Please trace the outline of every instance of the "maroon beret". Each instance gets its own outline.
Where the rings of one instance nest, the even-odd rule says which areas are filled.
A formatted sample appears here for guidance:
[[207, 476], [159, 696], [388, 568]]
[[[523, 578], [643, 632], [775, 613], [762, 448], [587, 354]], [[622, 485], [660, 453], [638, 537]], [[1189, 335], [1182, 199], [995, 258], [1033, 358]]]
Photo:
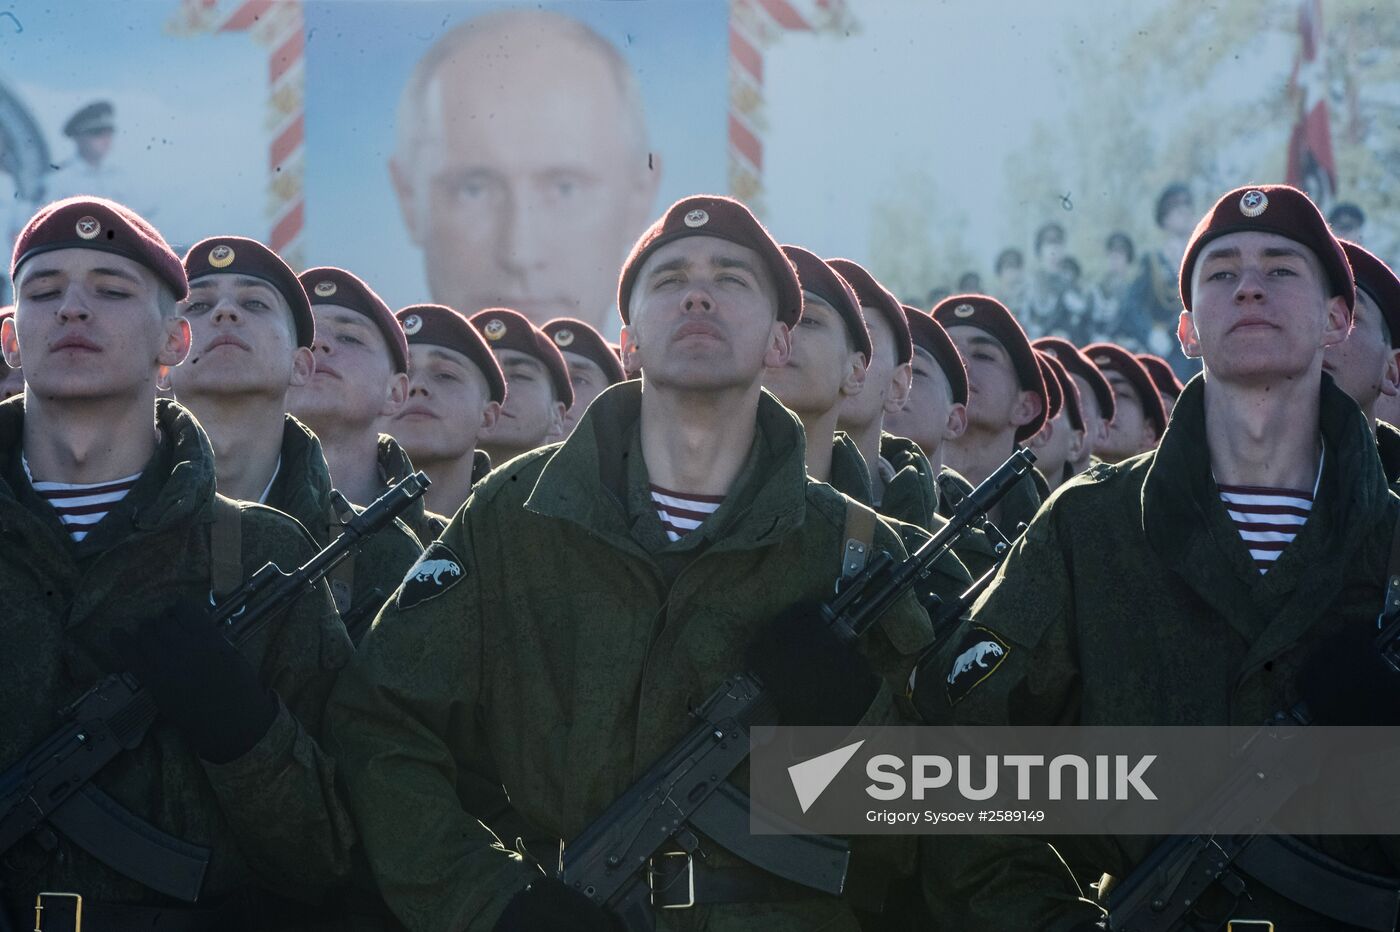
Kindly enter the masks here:
[[555, 390], [556, 398], [564, 403], [566, 411], [573, 403], [572, 385], [565, 360], [553, 341], [519, 312], [503, 308], [488, 308], [470, 316], [469, 321], [485, 338], [493, 352], [503, 349], [514, 350], [533, 357], [544, 365]]
[[864, 354], [868, 364], [872, 355], [872, 346], [869, 331], [860, 308], [859, 300], [849, 283], [820, 257], [800, 246], [784, 245], [780, 248], [795, 267], [802, 291], [819, 297], [833, 308], [839, 315], [856, 350]]
[[649, 255], [658, 248], [674, 240], [689, 236], [710, 236], [725, 240], [754, 251], [767, 268], [777, 293], [777, 319], [791, 327], [799, 320], [802, 309], [802, 295], [796, 272], [773, 238], [743, 203], [732, 198], [716, 195], [694, 195], [678, 201], [645, 231], [633, 247], [622, 268], [618, 292], [618, 308], [624, 323], [630, 323], [629, 300], [636, 278]]
[[1095, 366], [1106, 372], [1116, 372], [1128, 380], [1139, 393], [1145, 417], [1155, 425], [1159, 439], [1166, 428], [1167, 416], [1156, 385], [1148, 371], [1132, 353], [1117, 344], [1100, 342], [1085, 346], [1084, 352]]
[[1307, 247], [1318, 257], [1331, 286], [1331, 295], [1345, 298], [1348, 308], [1354, 308], [1354, 281], [1346, 255], [1318, 208], [1304, 192], [1288, 185], [1258, 185], [1238, 188], [1222, 196], [1197, 225], [1189, 242], [1180, 267], [1180, 293], [1185, 310], [1192, 310], [1191, 279], [1194, 266], [1203, 246], [1221, 236], [1238, 232], [1253, 231], [1277, 234]]
[[188, 279], [192, 282], [205, 276], [217, 274], [234, 274], [260, 279], [280, 293], [289, 306], [295, 326], [297, 346], [311, 347], [314, 339], [314, 321], [306, 291], [290, 266], [270, 248], [255, 240], [236, 236], [217, 236], [201, 240], [188, 250], [183, 263]]
[[927, 313], [919, 309], [904, 304], [903, 308], [911, 335], [913, 345], [923, 349], [931, 355], [942, 370], [949, 383], [951, 396], [953, 403], [966, 405], [968, 398], [968, 385], [966, 368], [956, 346], [942, 326]]
[[446, 306], [434, 304], [418, 304], [403, 308], [395, 315], [401, 326], [409, 345], [420, 344], [434, 345], [461, 353], [481, 372], [488, 386], [490, 400], [504, 404], [506, 393], [505, 379], [498, 361], [482, 336], [462, 314]]
[[893, 330], [896, 346], [896, 362], [901, 365], [912, 360], [912, 340], [903, 307], [895, 296], [885, 288], [864, 268], [852, 260], [841, 258], [828, 259], [826, 263], [847, 282], [854, 292], [861, 306], [876, 309]]
[[1064, 400], [1062, 388], [1054, 371], [1046, 360], [1046, 354], [1035, 352], [1036, 360], [1046, 387], [1046, 413], [1045, 418], [1047, 422], [1057, 417], [1063, 408]]
[[387, 303], [362, 280], [351, 272], [335, 267], [315, 267], [302, 272], [299, 279], [312, 305], [339, 305], [362, 314], [371, 320], [384, 337], [396, 373], [408, 373], [407, 341], [403, 330]]
[[627, 380], [619, 356], [597, 330], [585, 322], [570, 318], [558, 318], [545, 323], [541, 329], [554, 343], [561, 352], [574, 353], [591, 361], [603, 371], [610, 385]]
[[176, 300], [187, 298], [187, 279], [180, 259], [157, 230], [141, 216], [123, 205], [104, 198], [79, 196], [53, 202], [45, 206], [32, 216], [19, 235], [15, 243], [10, 270], [12, 282], [16, 278], [21, 265], [34, 256], [57, 249], [80, 248], [101, 251], [125, 257], [149, 269], [172, 291]]
[[1042, 400], [1042, 415], [1017, 429], [1015, 439], [1020, 442], [1036, 434], [1044, 424], [1049, 403], [1049, 395], [1043, 374], [1028, 337], [1008, 308], [993, 297], [977, 294], [962, 294], [948, 297], [933, 308], [931, 315], [945, 328], [962, 325], [974, 326], [992, 336], [1007, 350], [1022, 390], [1035, 392]]
[[1102, 373], [1079, 348], [1065, 339], [1058, 337], [1041, 337], [1032, 342], [1033, 347], [1054, 356], [1065, 368], [1070, 375], [1083, 378], [1090, 386], [1098, 403], [1102, 419], [1110, 423], [1116, 411], [1116, 401], [1113, 389]]
[[[1083, 416], [1082, 404], [1078, 387], [1064, 364], [1055, 356], [1048, 351], [1037, 350], [1038, 357], [1045, 364], [1059, 386], [1063, 403], [1062, 408], [1072, 428], [1077, 431], [1083, 431], [1086, 427]], [[1047, 385], [1051, 379], [1047, 374]]]
[[1386, 263], [1359, 245], [1348, 241], [1340, 241], [1352, 268], [1357, 288], [1365, 291], [1379, 309], [1390, 332], [1391, 348], [1400, 348], [1400, 280]]
[[1159, 393], [1170, 395], [1175, 398], [1181, 394], [1183, 386], [1167, 361], [1159, 356], [1151, 354], [1137, 354], [1136, 358], [1148, 372]]

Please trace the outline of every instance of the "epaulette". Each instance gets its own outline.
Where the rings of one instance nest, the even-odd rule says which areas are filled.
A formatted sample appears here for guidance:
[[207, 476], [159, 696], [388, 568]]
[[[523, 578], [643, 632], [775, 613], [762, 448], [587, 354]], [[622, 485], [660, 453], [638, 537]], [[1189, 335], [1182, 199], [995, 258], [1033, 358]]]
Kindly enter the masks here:
[[1120, 472], [1121, 464], [1103, 462], [1101, 461], [1094, 464], [1081, 475], [1089, 480], [1098, 481], [1110, 478]]

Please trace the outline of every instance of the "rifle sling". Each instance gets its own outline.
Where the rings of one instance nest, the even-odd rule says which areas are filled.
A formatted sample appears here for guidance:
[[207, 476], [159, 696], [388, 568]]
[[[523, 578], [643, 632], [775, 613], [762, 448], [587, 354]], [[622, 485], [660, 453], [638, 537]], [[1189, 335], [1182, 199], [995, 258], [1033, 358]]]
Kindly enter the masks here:
[[845, 532], [843, 536], [842, 563], [840, 582], [843, 585], [858, 576], [865, 566], [873, 543], [877, 518], [876, 514], [873, 510], [863, 507], [853, 500], [847, 499]]
[[1293, 836], [1261, 835], [1244, 847], [1234, 862], [1246, 875], [1278, 894], [1316, 913], [1360, 929], [1390, 932], [1395, 929], [1400, 906], [1400, 878], [1383, 877], [1362, 871], [1342, 863]]
[[162, 894], [193, 903], [198, 898], [210, 857], [209, 849], [173, 837], [131, 812], [103, 791], [89, 783], [49, 814], [48, 821], [79, 847], [112, 869]]

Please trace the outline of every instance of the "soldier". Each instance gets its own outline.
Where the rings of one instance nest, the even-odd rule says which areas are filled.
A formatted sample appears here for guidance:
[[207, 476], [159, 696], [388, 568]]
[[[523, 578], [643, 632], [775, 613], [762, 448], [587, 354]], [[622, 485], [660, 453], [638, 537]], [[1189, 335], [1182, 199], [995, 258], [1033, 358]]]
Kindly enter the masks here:
[[563, 420], [563, 438], [567, 438], [594, 398], [608, 387], [626, 379], [618, 354], [597, 330], [579, 320], [568, 318], [558, 318], [545, 324], [541, 329], [557, 346], [566, 362], [573, 392], [573, 402], [565, 412]]
[[1085, 425], [1086, 439], [1085, 448], [1071, 465], [1074, 476], [1089, 469], [1095, 450], [1107, 443], [1108, 427], [1116, 412], [1116, 401], [1112, 387], [1099, 369], [1076, 347], [1066, 340], [1056, 337], [1044, 337], [1033, 341], [1033, 347], [1054, 356], [1068, 371], [1077, 389]]
[[1073, 379], [1060, 361], [1048, 352], [1035, 350], [1041, 363], [1050, 399], [1049, 414], [1045, 427], [1026, 443], [1035, 452], [1037, 459], [1035, 467], [1046, 482], [1048, 492], [1052, 492], [1075, 475], [1075, 463], [1082, 460], [1087, 442], [1086, 432], [1079, 392]]
[[1115, 415], [1108, 427], [1106, 442], [1094, 454], [1102, 461], [1115, 463], [1155, 448], [1166, 427], [1166, 414], [1156, 385], [1151, 376], [1135, 356], [1124, 348], [1111, 343], [1097, 343], [1084, 347], [1084, 353], [1102, 373], [1113, 389], [1115, 398]]
[[481, 431], [478, 441], [495, 465], [501, 465], [518, 456], [557, 440], [563, 435], [563, 418], [573, 403], [573, 392], [567, 364], [553, 341], [521, 314], [505, 308], [489, 308], [472, 316], [469, 321], [483, 335], [500, 365], [507, 384], [507, 398], [494, 425]]
[[[409, 456], [432, 480], [427, 503], [432, 513], [454, 515], [470, 494], [472, 486], [491, 469], [490, 457], [476, 448], [479, 432], [495, 424], [506, 396], [506, 385], [499, 363], [477, 330], [460, 313], [441, 305], [411, 305], [396, 314], [407, 337], [410, 360], [410, 388], [408, 402], [390, 424]], [[445, 523], [432, 535], [435, 539], [445, 527]]]
[[[194, 413], [212, 443], [218, 490], [229, 497], [261, 503], [296, 518], [320, 547], [337, 536], [342, 519], [331, 503], [332, 480], [318, 438], [285, 409], [292, 389], [306, 385], [313, 373], [314, 318], [306, 293], [291, 268], [263, 243], [241, 237], [221, 236], [202, 240], [188, 250], [183, 264], [190, 283], [190, 296], [180, 307], [191, 328], [192, 349], [188, 358], [167, 375], [177, 399]], [[330, 576], [334, 600], [354, 639], [396, 587], [421, 550], [415, 537], [403, 524], [376, 535]]]
[[1361, 408], [1376, 435], [1377, 447], [1388, 479], [1393, 485], [1400, 476], [1400, 431], [1390, 424], [1376, 419], [1376, 409], [1381, 397], [1400, 397], [1400, 280], [1383, 261], [1359, 245], [1343, 240], [1342, 246], [1350, 263], [1356, 285], [1356, 306], [1351, 330], [1343, 342], [1328, 347], [1324, 355], [1323, 369]]
[[[643, 380], [616, 385], [594, 401], [569, 439], [500, 466], [482, 483], [384, 613], [336, 691], [333, 729], [360, 829], [381, 891], [409, 927], [583, 932], [612, 928], [615, 920], [597, 906], [501, 849], [473, 815], [475, 800], [457, 784], [461, 774], [496, 774], [518, 811], [547, 838], [571, 839], [690, 728], [688, 710], [734, 671], [753, 665], [771, 689], [783, 720], [889, 720], [891, 692], [906, 689], [910, 652], [929, 639], [927, 619], [911, 600], [899, 603], [857, 653], [831, 650], [825, 628], [801, 617], [788, 638], [768, 620], [828, 594], [840, 572], [848, 515], [871, 513], [807, 477], [798, 420], [759, 387], [765, 369], [783, 365], [803, 303], [798, 278], [777, 245], [741, 203], [717, 196], [695, 196], [676, 203], [641, 237], [623, 269], [619, 287], [624, 352], [642, 363]], [[655, 890], [657, 929], [856, 929], [847, 900], [809, 896], [702, 840], [709, 857], [686, 862], [687, 883]], [[777, 642], [794, 658], [785, 678], [766, 657]], [[876, 546], [901, 551], [895, 532], [876, 520]], [[902, 845], [895, 860], [873, 865], [881, 882], [908, 862]]]
[[1136, 358], [1148, 372], [1160, 398], [1165, 416], [1169, 419], [1174, 405], [1182, 390], [1183, 386], [1168, 362], [1161, 357], [1151, 354], [1137, 354]]
[[[956, 475], [949, 478], [964, 492], [987, 478], [1019, 445], [1038, 433], [1046, 420], [1048, 396], [1042, 371], [1024, 330], [1004, 305], [984, 295], [953, 295], [934, 308], [931, 315], [944, 327], [966, 364], [969, 385], [968, 426], [962, 436], [949, 443], [945, 461]], [[1032, 474], [1015, 485], [992, 514], [992, 521], [1010, 535], [1020, 523], [1028, 523], [1043, 499], [1044, 490], [1036, 486], [1038, 475]]]
[[[1346, 256], [1306, 194], [1285, 186], [1256, 186], [1228, 192], [1200, 222], [1182, 261], [1180, 341], [1186, 354], [1204, 361], [1205, 377], [1187, 383], [1161, 444], [1150, 454], [1115, 465], [1100, 465], [1059, 492], [1039, 515], [963, 628], [948, 640], [939, 668], [976, 638], [1003, 648], [986, 670], [941, 677], [926, 668], [918, 678], [920, 707], [935, 720], [973, 724], [1182, 725], [1255, 725], [1299, 701], [1298, 673], [1319, 646], [1375, 632], [1400, 501], [1389, 493], [1366, 418], [1322, 372], [1324, 348], [1344, 340], [1355, 294]], [[950, 928], [1093, 929], [1101, 911], [1082, 897], [1072, 877], [1127, 876], [1155, 844], [1150, 837], [1057, 837], [1053, 850], [1043, 839], [984, 837], [959, 841], [930, 838], [926, 890]], [[1183, 928], [1352, 929], [1309, 912], [1288, 899], [1302, 881], [1248, 874], [1243, 891], [1209, 890]], [[1352, 866], [1393, 875], [1394, 866], [1372, 839], [1337, 837], [1316, 842]], [[1272, 499], [1274, 534], [1258, 534], [1259, 502]], [[1277, 518], [1281, 505], [1301, 519], [1290, 523]]]
[[[1192, 230], [1195, 216], [1190, 188], [1185, 183], [1173, 182], [1161, 191], [1155, 206], [1154, 220], [1162, 234], [1157, 249], [1144, 251], [1137, 276], [1124, 297], [1119, 337], [1145, 351], [1164, 356], [1172, 351], [1172, 331], [1180, 311], [1179, 300], [1178, 268]], [[1189, 368], [1184, 357], [1177, 367], [1184, 372]]]
[[905, 306], [904, 310], [913, 341], [912, 384], [908, 399], [903, 409], [885, 417], [889, 435], [911, 439], [928, 459], [932, 474], [936, 476], [942, 467], [945, 444], [959, 438], [967, 428], [968, 387], [966, 369], [956, 348], [941, 325], [928, 314], [916, 308]]
[[148, 222], [111, 200], [76, 198], [49, 204], [31, 219], [18, 240], [11, 271], [19, 301], [0, 331], [6, 363], [23, 367], [28, 390], [0, 406], [0, 566], [4, 567], [6, 650], [0, 653], [0, 759], [7, 767], [53, 729], [58, 713], [106, 672], [133, 671], [149, 691], [160, 716], [138, 745], [96, 777], [95, 785], [128, 810], [137, 834], [148, 839], [156, 829], [184, 843], [183, 857], [205, 861], [197, 907], [127, 878], [144, 856], [123, 846], [97, 857], [47, 827], [11, 848], [0, 862], [4, 911], [32, 916], [40, 890], [79, 893], [85, 922], [97, 929], [170, 928], [174, 929], [281, 928], [295, 915], [269, 891], [312, 900], [347, 873], [353, 829], [334, 792], [334, 765], [316, 743], [326, 695], [353, 650], [324, 586], [308, 591], [256, 639], [235, 649], [206, 614], [211, 591], [224, 592], [242, 579], [216, 566], [214, 537], [238, 521], [242, 543], [231, 555], [249, 575], [268, 560], [291, 569], [315, 552], [296, 522], [270, 509], [216, 496], [212, 448], [196, 420], [181, 405], [155, 398], [158, 366], [176, 366], [190, 349], [190, 327], [176, 310], [188, 287], [181, 261]]
[[[0, 401], [6, 400], [23, 392], [24, 386], [22, 369], [18, 367], [11, 367], [0, 359]], [[13, 305], [0, 308], [0, 326], [7, 319], [13, 316]]]

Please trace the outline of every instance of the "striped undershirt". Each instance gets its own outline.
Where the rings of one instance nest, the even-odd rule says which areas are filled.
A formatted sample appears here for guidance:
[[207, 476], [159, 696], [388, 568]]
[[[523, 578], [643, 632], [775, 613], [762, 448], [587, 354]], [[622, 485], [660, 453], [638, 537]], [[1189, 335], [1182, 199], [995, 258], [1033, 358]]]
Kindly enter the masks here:
[[708, 496], [679, 493], [651, 484], [650, 493], [662, 525], [670, 541], [677, 541], [696, 528], [711, 514], [717, 510], [724, 500], [724, 496]]
[[1221, 499], [1262, 575], [1268, 570], [1305, 524], [1312, 509], [1323, 467], [1320, 459], [1317, 479], [1311, 492], [1302, 490], [1265, 487], [1219, 485]]
[[34, 490], [54, 508], [63, 524], [77, 543], [83, 541], [89, 530], [103, 519], [114, 505], [121, 501], [132, 489], [141, 476], [140, 472], [124, 478], [94, 484], [80, 484], [40, 481], [34, 479], [26, 459], [22, 455], [22, 463], [26, 476]]

